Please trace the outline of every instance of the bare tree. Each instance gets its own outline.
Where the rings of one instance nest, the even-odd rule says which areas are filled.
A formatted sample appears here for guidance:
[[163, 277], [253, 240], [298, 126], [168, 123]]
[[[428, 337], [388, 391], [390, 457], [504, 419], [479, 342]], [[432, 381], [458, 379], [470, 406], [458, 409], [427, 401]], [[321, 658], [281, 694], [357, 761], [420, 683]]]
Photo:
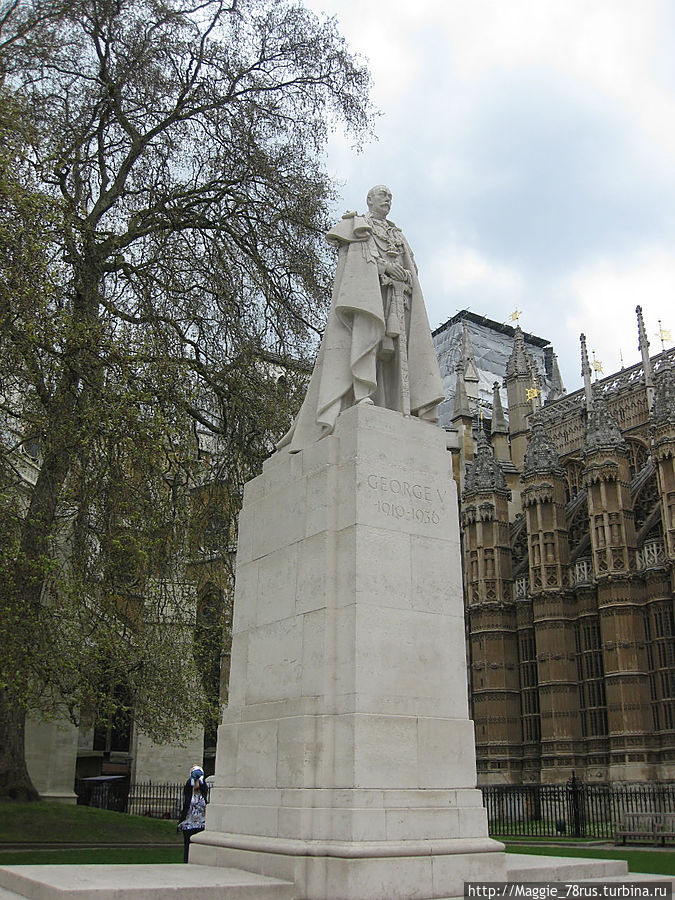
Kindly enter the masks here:
[[[12, 485], [12, 454], [20, 441], [40, 442], [40, 464], [24, 509], [13, 514], [1, 557], [3, 598], [0, 634], [13, 647], [0, 674], [0, 796], [34, 796], [23, 763], [22, 728], [28, 707], [65, 701], [74, 715], [84, 701], [102, 707], [118, 677], [127, 679], [143, 726], [160, 738], [178, 727], [165, 694], [154, 706], [147, 687], [165, 680], [175, 699], [193, 672], [167, 678], [166, 645], [149, 625], [147, 610], [121, 609], [120, 560], [135, 562], [125, 579], [150, 580], [179, 556], [184, 524], [177, 513], [194, 478], [194, 423], [217, 435], [226, 478], [239, 482], [252, 473], [288, 420], [288, 401], [262, 359], [306, 355], [321, 324], [328, 296], [327, 262], [321, 243], [333, 190], [319, 162], [329, 128], [340, 126], [358, 139], [369, 129], [368, 72], [347, 50], [332, 21], [321, 21], [297, 4], [267, 0], [76, 0], [63, 7], [11, 2], [0, 9], [1, 35], [12, 54], [0, 58], [4, 74], [0, 111], [4, 145], [2, 184], [7, 198], [0, 278], [0, 409], [6, 425], [1, 442], [6, 485]], [[119, 665], [121, 646], [127, 646], [125, 665]]]

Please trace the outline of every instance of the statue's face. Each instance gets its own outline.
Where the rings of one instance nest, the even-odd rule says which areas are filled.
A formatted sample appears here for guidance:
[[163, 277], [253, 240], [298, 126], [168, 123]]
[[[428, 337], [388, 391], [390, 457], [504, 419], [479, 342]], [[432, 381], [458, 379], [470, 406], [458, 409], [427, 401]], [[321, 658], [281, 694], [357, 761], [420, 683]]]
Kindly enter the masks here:
[[370, 190], [368, 194], [367, 201], [369, 211], [374, 217], [381, 218], [386, 218], [391, 208], [392, 195], [390, 190], [385, 185], [378, 185]]

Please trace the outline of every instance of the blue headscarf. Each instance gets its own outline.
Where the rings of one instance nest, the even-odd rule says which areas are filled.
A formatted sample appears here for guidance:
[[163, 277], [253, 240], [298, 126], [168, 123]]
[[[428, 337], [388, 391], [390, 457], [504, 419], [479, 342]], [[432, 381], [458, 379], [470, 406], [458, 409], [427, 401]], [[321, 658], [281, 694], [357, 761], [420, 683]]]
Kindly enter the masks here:
[[196, 782], [203, 784], [204, 782], [204, 771], [200, 766], [196, 765], [191, 768], [190, 773], [190, 783], [194, 786]]

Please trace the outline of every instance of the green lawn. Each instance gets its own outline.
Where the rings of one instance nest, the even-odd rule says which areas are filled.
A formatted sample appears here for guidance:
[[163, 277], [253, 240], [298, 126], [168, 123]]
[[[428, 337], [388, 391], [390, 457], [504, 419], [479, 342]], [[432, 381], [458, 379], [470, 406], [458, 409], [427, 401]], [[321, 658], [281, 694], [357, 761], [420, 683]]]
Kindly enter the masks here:
[[0, 851], [3, 843], [29, 842], [34, 843], [165, 843], [169, 845], [182, 845], [182, 837], [176, 833], [176, 822], [132, 815], [50, 801], [43, 801], [34, 803], [0, 803]]
[[[30, 804], [0, 803], [0, 865], [30, 864], [153, 863], [181, 863], [183, 854], [182, 837], [176, 833], [176, 822], [46, 801]], [[508, 853], [526, 853], [555, 856], [626, 859], [631, 872], [645, 872], [675, 876], [675, 850], [661, 851], [631, 847], [597, 848], [533, 844], [512, 844], [506, 840]], [[139, 845], [131, 848], [107, 848], [3, 850], [2, 844], [21, 842], [56, 844], [80, 843], [108, 844], [125, 843]], [[145, 844], [165, 844], [165, 847], [142, 846]]]
[[55, 864], [72, 865], [95, 864], [134, 864], [183, 863], [183, 848], [182, 839], [180, 846], [161, 848], [148, 847], [126, 848], [111, 848], [56, 850], [30, 850], [24, 851], [8, 850], [4, 851], [0, 849], [0, 866], [38, 864], [51, 865]]
[[519, 844], [515, 845], [506, 843], [506, 852], [532, 854], [550, 856], [577, 857], [611, 859], [622, 859], [627, 860], [630, 872], [642, 872], [656, 874], [675, 875], [675, 851], [666, 851], [635, 849], [629, 847], [615, 848], [600, 848], [594, 849], [578, 847], [544, 846], [534, 844], [530, 845]]

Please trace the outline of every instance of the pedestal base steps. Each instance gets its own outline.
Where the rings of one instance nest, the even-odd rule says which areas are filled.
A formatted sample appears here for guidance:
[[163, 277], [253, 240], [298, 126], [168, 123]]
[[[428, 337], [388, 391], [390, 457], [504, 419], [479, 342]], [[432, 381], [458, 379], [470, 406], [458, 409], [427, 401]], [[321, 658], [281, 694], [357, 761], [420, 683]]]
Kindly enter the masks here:
[[294, 888], [292, 884], [245, 871], [192, 865], [49, 865], [8, 866], [0, 869], [0, 900], [19, 897], [35, 900], [136, 900], [253, 900], [294, 900]]
[[[229, 868], [178, 864], [141, 866], [120, 865], [102, 866], [16, 866], [0, 868], [0, 900], [16, 900], [23, 897], [32, 900], [168, 900], [299, 900], [303, 899], [291, 883]], [[567, 859], [515, 854], [507, 856], [507, 880], [535, 882], [545, 881], [606, 883], [633, 881], [647, 884], [657, 882], [673, 883], [674, 879], [668, 876], [639, 874], [628, 874], [626, 863], [614, 860]], [[413, 893], [397, 895], [411, 898], [424, 896]], [[382, 894], [380, 900], [391, 900], [390, 895]], [[448, 896], [437, 900], [451, 900]]]

